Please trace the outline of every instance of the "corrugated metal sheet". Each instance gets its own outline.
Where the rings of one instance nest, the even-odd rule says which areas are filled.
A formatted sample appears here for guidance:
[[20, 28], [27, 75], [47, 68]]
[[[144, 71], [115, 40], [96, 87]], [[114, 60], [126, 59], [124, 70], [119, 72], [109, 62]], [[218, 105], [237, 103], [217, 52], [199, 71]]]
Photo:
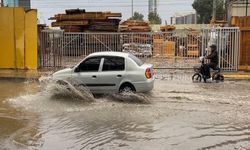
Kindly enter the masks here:
[[37, 11], [35, 10], [31, 10], [27, 12], [26, 11], [25, 18], [25, 67], [29, 69], [37, 69], [37, 33]]
[[24, 69], [24, 52], [25, 54], [24, 47], [24, 39], [25, 21], [24, 23], [25, 17], [25, 13], [23, 8], [15, 8], [14, 11], [14, 19], [15, 37], [15, 44], [16, 54], [15, 58], [16, 64], [16, 68], [20, 69]]
[[32, 10], [25, 13], [24, 8], [0, 8], [0, 64], [0, 68], [4, 68], [25, 69], [23, 68], [36, 69], [37, 67], [37, 14], [35, 10]]
[[14, 17], [13, 19], [14, 14], [14, 10], [9, 8], [0, 8], [0, 46], [0, 68], [14, 68], [15, 66], [15, 53], [14, 29]]

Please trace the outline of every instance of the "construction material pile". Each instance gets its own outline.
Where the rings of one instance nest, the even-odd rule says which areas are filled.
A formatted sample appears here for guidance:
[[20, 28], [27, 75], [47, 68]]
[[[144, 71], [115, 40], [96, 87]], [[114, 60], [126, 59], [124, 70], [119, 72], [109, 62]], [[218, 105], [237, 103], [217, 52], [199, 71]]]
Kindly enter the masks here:
[[163, 33], [164, 32], [171, 31], [176, 29], [176, 27], [172, 25], [164, 25], [166, 26], [161, 26], [160, 29]]
[[128, 20], [123, 22], [122, 22], [119, 27], [120, 31], [123, 32], [150, 32], [151, 30], [150, 26], [148, 25], [150, 24], [144, 21], [134, 20]]
[[57, 20], [54, 22], [52, 22], [52, 27], [59, 27], [65, 31], [66, 32], [88, 32], [100, 31], [113, 32], [117, 32], [119, 26], [120, 18], [122, 15], [121, 13], [101, 12], [86, 12], [85, 9], [70, 9], [65, 11], [67, 13], [65, 14], [57, 14], [53, 17], [49, 18], [49, 20]]

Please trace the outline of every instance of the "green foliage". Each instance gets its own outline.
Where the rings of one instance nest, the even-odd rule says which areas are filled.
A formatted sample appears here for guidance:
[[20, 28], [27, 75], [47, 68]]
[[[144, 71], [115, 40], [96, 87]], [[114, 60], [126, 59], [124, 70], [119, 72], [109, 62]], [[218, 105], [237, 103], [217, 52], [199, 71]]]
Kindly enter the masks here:
[[138, 12], [134, 12], [133, 17], [130, 18], [130, 20], [138, 20], [143, 21], [144, 15]]
[[148, 19], [151, 25], [152, 24], [161, 24], [162, 22], [161, 18], [160, 17], [157, 13], [151, 12], [148, 14]]
[[217, 0], [216, 15], [216, 19], [219, 20], [225, 20], [226, 18], [226, 12], [224, 0]]
[[197, 23], [201, 23], [208, 24], [210, 22], [212, 15], [213, 4], [213, 0], [194, 0], [193, 4], [192, 5], [195, 10], [196, 10], [197, 16]]
[[[197, 23], [201, 23], [208, 24], [212, 18], [213, 6], [213, 0], [194, 0], [193, 4], [192, 5], [195, 10], [196, 10], [197, 14]], [[221, 20], [225, 18], [223, 17], [225, 14], [224, 0], [216, 0], [216, 18], [217, 20]]]

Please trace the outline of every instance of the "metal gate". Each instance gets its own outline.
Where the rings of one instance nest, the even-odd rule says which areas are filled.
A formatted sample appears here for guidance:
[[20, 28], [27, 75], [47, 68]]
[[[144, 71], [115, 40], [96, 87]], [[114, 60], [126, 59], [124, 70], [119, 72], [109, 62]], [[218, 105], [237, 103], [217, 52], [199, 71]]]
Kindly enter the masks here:
[[219, 67], [225, 70], [238, 70], [239, 65], [239, 61], [240, 43], [240, 32], [239, 28], [226, 27], [224, 28], [212, 28], [203, 29], [202, 31], [203, 39], [202, 50], [203, 54], [208, 46], [212, 44], [214, 44], [217, 46], [217, 50], [219, 54]]
[[116, 51], [133, 53], [135, 55], [139, 57], [146, 62], [153, 63], [156, 68], [191, 68], [199, 63], [198, 60], [199, 56], [203, 55], [209, 44], [215, 44], [218, 46], [218, 50], [220, 57], [220, 67], [225, 70], [237, 70], [239, 62], [239, 28], [206, 28], [208, 29], [196, 30], [177, 30], [169, 32], [159, 32], [155, 33], [151, 32], [147, 33], [66, 33], [62, 31], [42, 31], [39, 35], [39, 62], [41, 68], [48, 67], [68, 67], [75, 64], [91, 53], [103, 51]]

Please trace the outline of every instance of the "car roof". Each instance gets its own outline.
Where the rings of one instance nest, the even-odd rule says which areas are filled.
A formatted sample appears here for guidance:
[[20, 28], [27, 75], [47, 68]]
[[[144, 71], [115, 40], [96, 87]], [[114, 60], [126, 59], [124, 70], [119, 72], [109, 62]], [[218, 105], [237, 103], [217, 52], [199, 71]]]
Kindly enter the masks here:
[[106, 52], [98, 52], [92, 53], [88, 56], [114, 56], [127, 57], [129, 54], [130, 53], [118, 52], [104, 51]]

